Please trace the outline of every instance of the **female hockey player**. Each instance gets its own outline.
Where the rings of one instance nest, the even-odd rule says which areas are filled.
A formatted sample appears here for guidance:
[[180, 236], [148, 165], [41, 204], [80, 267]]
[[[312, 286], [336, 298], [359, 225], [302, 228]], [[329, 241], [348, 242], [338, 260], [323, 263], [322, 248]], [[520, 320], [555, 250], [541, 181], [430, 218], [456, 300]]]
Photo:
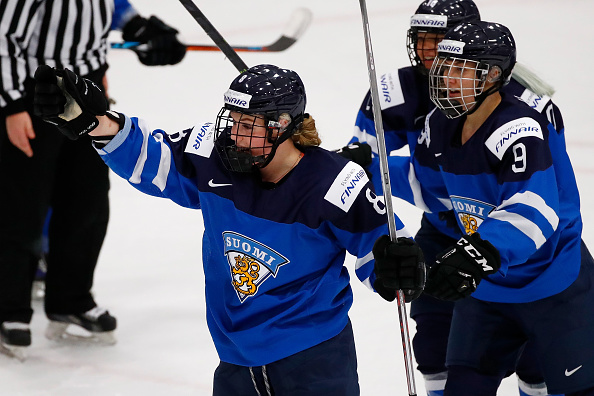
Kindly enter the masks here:
[[[439, 110], [429, 114], [413, 156], [414, 174], [423, 179], [418, 195], [433, 212], [453, 208], [460, 229], [466, 234], [456, 244], [438, 255], [428, 275], [425, 292], [442, 300], [455, 301], [447, 354], [448, 375], [444, 395], [494, 395], [503, 377], [514, 368], [524, 345], [531, 341], [538, 356], [547, 387], [552, 392], [570, 395], [594, 395], [594, 343], [590, 335], [594, 328], [594, 317], [590, 311], [594, 300], [594, 261], [581, 239], [582, 222], [579, 207], [579, 194], [570, 161], [565, 150], [564, 134], [553, 126], [545, 116], [501, 88], [508, 83], [516, 61], [516, 46], [510, 31], [501, 24], [478, 21], [459, 25], [446, 33], [429, 74], [430, 97]], [[389, 165], [398, 175], [399, 160]]]
[[[208, 325], [221, 361], [214, 375], [214, 395], [355, 395], [359, 394], [354, 341], [348, 314], [352, 299], [348, 273], [343, 263], [347, 251], [357, 257], [357, 276], [387, 300], [394, 300], [398, 289], [404, 289], [408, 301], [419, 295], [424, 283], [424, 265], [420, 249], [409, 237], [390, 242], [385, 209], [361, 167], [321, 148], [313, 117], [305, 113], [306, 95], [301, 79], [295, 72], [270, 65], [259, 65], [248, 69], [235, 79], [224, 96], [225, 104], [214, 122], [200, 123], [193, 128], [169, 135], [160, 130], [150, 131], [144, 122], [115, 113], [106, 113], [97, 89], [67, 70], [40, 68], [36, 74], [36, 107], [39, 114], [58, 125], [65, 134], [73, 138], [89, 133], [103, 160], [118, 174], [145, 193], [170, 199], [183, 206], [202, 210], [204, 221], [203, 253]], [[396, 218], [401, 233], [404, 225]]]
[[[381, 76], [379, 83], [380, 99], [387, 151], [397, 150], [407, 145], [412, 154], [420, 138], [426, 115], [435, 107], [429, 96], [428, 72], [436, 56], [438, 43], [449, 29], [460, 23], [480, 20], [479, 10], [472, 0], [428, 0], [421, 3], [410, 20], [410, 27], [407, 34], [407, 49], [411, 65]], [[447, 369], [445, 365], [447, 344], [454, 302], [438, 300], [426, 294], [422, 295], [411, 303], [410, 316], [416, 323], [416, 332], [413, 339], [413, 348], [419, 371], [423, 374], [428, 396], [442, 396], [447, 376]], [[427, 266], [433, 266], [436, 255], [457, 241], [463, 235], [457, 225], [454, 212], [444, 208], [434, 214], [428, 210], [423, 213], [420, 229], [414, 238], [424, 252]], [[521, 97], [542, 113], [551, 115], [551, 119], [556, 121], [557, 128], [562, 131], [563, 126], [560, 112], [550, 99], [552, 89], [525, 70], [516, 69], [509, 84], [503, 88], [505, 92]], [[524, 350], [516, 366], [520, 396], [547, 395], [546, 387], [531, 343]], [[370, 93], [368, 93], [361, 106], [356, 119], [355, 133], [350, 143], [367, 141], [376, 152], [375, 125]], [[408, 183], [408, 173], [400, 180], [396, 174], [391, 174], [394, 195], [414, 202], [414, 196], [399, 186]], [[368, 163], [367, 155], [361, 152], [369, 149], [360, 148], [341, 149], [342, 154], [364, 165]], [[381, 188], [381, 176], [372, 178], [376, 188]], [[375, 174], [380, 170], [375, 161], [374, 166], [368, 169]], [[408, 167], [409, 158], [401, 158]], [[418, 179], [422, 186], [424, 180]]]

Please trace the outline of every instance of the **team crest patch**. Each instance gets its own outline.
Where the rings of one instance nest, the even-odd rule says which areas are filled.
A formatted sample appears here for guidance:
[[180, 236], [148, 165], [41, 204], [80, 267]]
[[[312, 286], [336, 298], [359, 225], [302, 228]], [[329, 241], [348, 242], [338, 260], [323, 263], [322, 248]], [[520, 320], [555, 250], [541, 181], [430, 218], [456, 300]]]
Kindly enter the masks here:
[[451, 201], [460, 223], [463, 226], [465, 233], [469, 235], [477, 231], [478, 228], [489, 214], [489, 213], [495, 209], [495, 206], [477, 200], [456, 196], [451, 196]]
[[225, 247], [225, 253], [231, 272], [232, 284], [241, 303], [243, 303], [247, 298], [256, 294], [260, 285], [271, 276], [276, 277], [280, 266], [287, 264], [289, 260], [274, 250], [252, 239], [237, 233], [228, 231], [223, 233]]

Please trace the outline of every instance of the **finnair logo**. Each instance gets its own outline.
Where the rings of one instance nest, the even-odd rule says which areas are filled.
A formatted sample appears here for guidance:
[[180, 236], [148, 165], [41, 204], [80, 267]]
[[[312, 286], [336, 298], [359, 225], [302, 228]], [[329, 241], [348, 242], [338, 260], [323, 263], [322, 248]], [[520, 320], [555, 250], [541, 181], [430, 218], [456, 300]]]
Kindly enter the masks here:
[[384, 73], [381, 78], [381, 89], [384, 99], [387, 103], [390, 103], [391, 102], [391, 98], [388, 84], [386, 80], [387, 80], [387, 77]]
[[526, 103], [531, 107], [539, 112], [542, 112], [546, 105], [550, 102], [551, 98], [546, 95], [540, 96], [533, 92], [528, 89], [525, 89], [520, 98], [520, 99]]
[[364, 186], [369, 180], [364, 170], [358, 165], [352, 162], [348, 162], [339, 174], [326, 194], [324, 198], [328, 201], [341, 209], [347, 213]]
[[404, 103], [404, 97], [400, 83], [400, 79], [397, 71], [384, 74], [379, 77], [377, 81], [378, 90], [381, 96], [380, 105], [381, 111]]
[[443, 28], [447, 28], [447, 16], [439, 15], [416, 14], [411, 17], [410, 24], [411, 27], [424, 27]]
[[509, 122], [503, 125], [493, 132], [489, 138], [485, 142], [486, 147], [496, 156], [500, 159], [511, 145], [521, 138], [530, 136], [539, 138], [544, 140], [543, 133], [540, 124], [535, 120], [529, 117], [523, 117]]
[[466, 43], [462, 42], [453, 40], [442, 40], [438, 45], [438, 52], [444, 52], [456, 54], [463, 54], [463, 49]]
[[229, 89], [224, 95], [224, 100], [225, 104], [227, 104], [243, 108], [249, 108], [250, 102], [252, 95], [247, 94], [236, 91]]
[[[197, 155], [208, 158], [213, 150], [214, 144], [214, 124], [211, 122], [205, 122], [203, 123], [198, 123], [191, 131], [184, 151], [188, 153]], [[188, 130], [187, 130], [182, 133], [187, 134]]]
[[198, 132], [195, 136], [193, 147], [197, 150], [199, 149], [204, 137], [205, 137], [207, 132], [209, 128], [212, 124], [211, 122], [207, 122], [199, 128]]

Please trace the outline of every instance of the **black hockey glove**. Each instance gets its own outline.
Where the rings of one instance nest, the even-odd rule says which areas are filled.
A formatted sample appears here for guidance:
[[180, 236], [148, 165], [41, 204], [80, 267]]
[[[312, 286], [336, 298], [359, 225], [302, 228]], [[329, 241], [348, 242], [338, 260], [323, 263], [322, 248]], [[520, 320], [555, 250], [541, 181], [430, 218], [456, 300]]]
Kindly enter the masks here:
[[365, 168], [371, 164], [372, 160], [372, 152], [371, 147], [368, 143], [354, 142], [335, 151], [345, 158], [352, 161]]
[[402, 237], [398, 238], [396, 242], [392, 242], [388, 235], [384, 235], [377, 239], [372, 250], [375, 260], [375, 266], [374, 270], [376, 277], [373, 287], [381, 297], [388, 301], [392, 301], [396, 298], [398, 290], [403, 290], [405, 297], [405, 302], [409, 302], [419, 297], [423, 290], [425, 282], [425, 264], [423, 254], [419, 246], [411, 239]]
[[176, 36], [177, 30], [169, 26], [157, 17], [152, 16], [148, 19], [138, 16], [134, 16], [123, 28], [123, 40], [131, 42], [140, 42], [142, 46], [134, 50], [142, 64], [149, 66], [164, 65], [173, 65], [178, 63], [184, 58], [186, 51], [186, 46], [179, 42]]
[[462, 237], [455, 246], [439, 254], [436, 259], [436, 263], [429, 271], [425, 292], [442, 300], [455, 301], [469, 296], [476, 290], [478, 285], [486, 276], [496, 273], [501, 265], [500, 255], [497, 249], [488, 241], [481, 239], [479, 233], [475, 233], [469, 236]]
[[368, 143], [354, 142], [337, 150], [336, 149], [336, 153], [347, 159], [356, 163], [362, 167], [365, 171], [370, 181], [373, 175], [366, 169], [372, 162], [372, 152], [371, 147]]
[[92, 81], [82, 78], [68, 69], [58, 70], [43, 64], [36, 69], [35, 77], [34, 113], [49, 123], [56, 125], [60, 131], [70, 139], [75, 140], [81, 136], [89, 133], [99, 125], [96, 116], [105, 114], [108, 109], [108, 102], [104, 93]]

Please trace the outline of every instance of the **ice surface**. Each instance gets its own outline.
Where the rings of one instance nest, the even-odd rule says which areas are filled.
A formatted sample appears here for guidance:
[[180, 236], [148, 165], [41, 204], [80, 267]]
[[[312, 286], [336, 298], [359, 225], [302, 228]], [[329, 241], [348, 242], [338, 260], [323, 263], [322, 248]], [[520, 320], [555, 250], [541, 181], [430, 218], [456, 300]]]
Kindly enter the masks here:
[[[111, 222], [95, 276], [94, 291], [98, 302], [118, 317], [117, 345], [110, 347], [87, 347], [53, 344], [42, 336], [47, 323], [41, 303], [34, 304], [33, 341], [25, 364], [0, 356], [0, 394], [29, 396], [128, 395], [210, 395], [213, 374], [218, 359], [206, 327], [201, 259], [202, 215], [167, 201], [145, 196], [112, 174]], [[359, 4], [355, 1], [279, 0], [273, 2], [228, 0], [200, 2], [199, 7], [231, 45], [269, 44], [279, 36], [293, 10], [304, 5], [315, 13], [312, 24], [295, 46], [282, 53], [240, 53], [246, 64], [271, 63], [296, 70], [302, 77], [308, 92], [308, 110], [315, 118], [326, 148], [340, 148], [351, 136], [356, 112], [369, 85]], [[588, 206], [594, 196], [593, 164], [594, 140], [590, 117], [594, 82], [589, 72], [593, 58], [594, 27], [591, 22], [594, 6], [592, 0], [476, 0], [484, 19], [508, 25], [517, 40], [518, 58], [559, 90], [554, 99], [564, 113], [568, 149], [574, 165], [582, 196], [585, 242], [593, 243], [594, 212]], [[141, 65], [130, 50], [110, 51], [109, 93], [117, 102], [113, 109], [147, 119], [153, 127], [174, 131], [194, 125], [198, 120], [213, 120], [222, 103], [222, 94], [237, 73], [231, 63], [219, 52], [189, 52], [183, 62], [177, 66], [151, 68]], [[356, 338], [362, 395], [407, 395], [407, 391], [396, 305], [385, 302], [354, 279], [355, 300], [351, 315]], [[377, 73], [409, 65], [404, 44], [408, 22], [420, 0], [367, 0]], [[176, 0], [132, 0], [142, 15], [156, 14], [178, 29], [185, 43], [210, 43], [209, 38]], [[419, 211], [397, 201], [395, 209], [413, 231], [418, 228]], [[499, 395], [517, 395], [515, 378], [504, 380]], [[415, 373], [418, 395], [426, 394], [420, 373]], [[411, 337], [414, 333], [414, 321], [410, 321]]]

